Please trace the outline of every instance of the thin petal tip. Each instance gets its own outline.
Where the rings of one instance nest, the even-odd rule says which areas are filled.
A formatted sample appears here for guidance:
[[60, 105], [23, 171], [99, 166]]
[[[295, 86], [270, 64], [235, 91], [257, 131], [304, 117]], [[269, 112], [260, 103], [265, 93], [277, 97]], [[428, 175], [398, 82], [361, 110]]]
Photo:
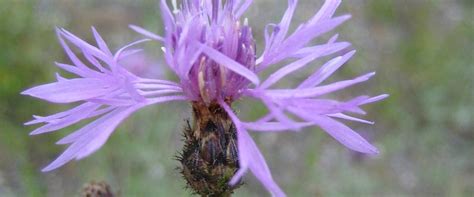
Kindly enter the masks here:
[[66, 141], [62, 139], [58, 141], [54, 144], [59, 145], [65, 145], [71, 143], [67, 141]]
[[383, 94], [379, 96], [379, 99], [382, 100], [387, 98], [391, 96], [388, 94]]
[[133, 24], [129, 24], [128, 27], [134, 30], [139, 28], [141, 27], [137, 27], [139, 26]]
[[34, 98], [33, 92], [32, 94], [32, 89], [34, 88], [30, 88], [30, 89], [25, 90], [19, 93], [22, 95], [29, 96], [33, 96]]
[[374, 146], [370, 147], [366, 152], [363, 152], [369, 155], [375, 155], [373, 156], [378, 155], [380, 154], [380, 151]]
[[349, 19], [353, 17], [352, 16], [351, 14], [346, 14], [339, 17], [343, 20], [344, 20], [344, 21]]
[[51, 164], [47, 166], [42, 169], [41, 168], [41, 172], [49, 172], [59, 167], [60, 166], [51, 166]]

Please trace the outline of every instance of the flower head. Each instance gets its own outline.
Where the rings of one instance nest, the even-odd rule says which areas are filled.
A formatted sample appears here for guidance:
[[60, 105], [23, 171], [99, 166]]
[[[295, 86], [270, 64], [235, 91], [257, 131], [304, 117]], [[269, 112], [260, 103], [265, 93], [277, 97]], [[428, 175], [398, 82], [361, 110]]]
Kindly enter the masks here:
[[[94, 121], [60, 140], [57, 144], [71, 144], [64, 153], [43, 170], [48, 171], [59, 167], [73, 159], [82, 159], [100, 148], [120, 122], [137, 110], [143, 107], [163, 102], [183, 100], [195, 102], [205, 105], [219, 105], [229, 116], [236, 129], [239, 169], [229, 183], [235, 185], [249, 169], [273, 195], [284, 196], [283, 192], [275, 182], [263, 157], [248, 131], [271, 132], [300, 131], [303, 127], [318, 126], [345, 146], [356, 151], [375, 155], [379, 151], [354, 131], [340, 122], [339, 119], [372, 124], [371, 122], [348, 115], [346, 113], [365, 114], [360, 106], [387, 98], [385, 94], [373, 97], [362, 96], [346, 101], [338, 101], [321, 97], [328, 94], [365, 81], [372, 77], [375, 73], [368, 73], [352, 79], [321, 85], [328, 78], [354, 55], [355, 50], [333, 58], [323, 65], [294, 88], [282, 89], [274, 87], [278, 82], [293, 73], [309, 66], [313, 60], [340, 53], [351, 45], [347, 42], [339, 41], [337, 34], [327, 42], [315, 45], [310, 45], [314, 39], [332, 30], [348, 19], [349, 15], [333, 16], [341, 0], [326, 0], [321, 9], [306, 22], [300, 25], [291, 34], [289, 26], [297, 4], [297, 0], [288, 0], [288, 7], [279, 23], [265, 25], [265, 45], [261, 54], [257, 55], [255, 43], [248, 19], [240, 19], [253, 0], [183, 0], [180, 5], [172, 1], [172, 10], [165, 0], [161, 0], [161, 12], [164, 24], [165, 36], [160, 36], [136, 26], [131, 26], [135, 31], [163, 44], [163, 52], [167, 65], [179, 77], [179, 82], [173, 82], [162, 79], [151, 79], [138, 77], [122, 67], [121, 62], [123, 57], [140, 51], [129, 48], [149, 39], [141, 40], [130, 44], [112, 54], [99, 34], [93, 29], [98, 47], [90, 45], [63, 29], [58, 29], [58, 36], [61, 44], [71, 60], [72, 65], [57, 63], [58, 67], [79, 77], [68, 80], [58, 75], [58, 82], [37, 86], [22, 93], [56, 103], [82, 102], [78, 107], [46, 117], [35, 116], [35, 120], [25, 123], [29, 124], [46, 123], [30, 134], [38, 134], [54, 131], [76, 123], [82, 120], [97, 117]], [[268, 109], [268, 114], [256, 121], [242, 121], [231, 108], [232, 101], [247, 97], [253, 98], [261, 101]], [[80, 50], [87, 63], [83, 63], [70, 49], [68, 43], [72, 44]], [[271, 69], [277, 70], [265, 78], [260, 76], [262, 72]], [[277, 68], [282, 61], [290, 63]]]

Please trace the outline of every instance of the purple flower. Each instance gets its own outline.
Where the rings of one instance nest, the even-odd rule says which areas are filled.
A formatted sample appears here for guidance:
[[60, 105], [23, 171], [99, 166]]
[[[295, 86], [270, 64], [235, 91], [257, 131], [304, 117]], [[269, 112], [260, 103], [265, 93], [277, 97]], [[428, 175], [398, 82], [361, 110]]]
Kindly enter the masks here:
[[[206, 104], [217, 103], [227, 112], [237, 129], [239, 169], [230, 182], [235, 185], [249, 169], [274, 196], [284, 196], [283, 190], [275, 183], [263, 156], [247, 131], [272, 132], [299, 131], [304, 127], [318, 126], [348, 148], [362, 153], [377, 154], [378, 150], [354, 131], [337, 120], [341, 119], [371, 124], [372, 122], [360, 119], [346, 114], [365, 114], [360, 106], [387, 98], [386, 94], [373, 97], [362, 96], [346, 101], [338, 101], [321, 97], [327, 94], [343, 89], [370, 79], [375, 73], [371, 72], [352, 79], [321, 85], [328, 78], [354, 55], [355, 51], [351, 51], [341, 56], [334, 57], [309, 76], [295, 88], [281, 89], [274, 87], [279, 81], [293, 73], [307, 67], [314, 59], [338, 54], [349, 47], [349, 43], [337, 40], [337, 34], [324, 43], [311, 45], [314, 39], [332, 30], [350, 18], [349, 15], [333, 16], [341, 0], [326, 0], [323, 6], [314, 16], [290, 33], [289, 26], [297, 4], [297, 0], [288, 0], [288, 7], [279, 23], [265, 25], [265, 45], [261, 54], [257, 55], [252, 32], [247, 19], [240, 18], [253, 1], [229, 0], [224, 3], [219, 0], [185, 0], [178, 6], [173, 0], [171, 10], [165, 0], [161, 0], [161, 12], [165, 28], [165, 36], [159, 36], [135, 25], [130, 28], [150, 38], [131, 43], [113, 54], [95, 29], [92, 29], [98, 47], [89, 44], [63, 29], [57, 29], [58, 39], [71, 60], [71, 65], [59, 63], [55, 64], [62, 69], [79, 77], [66, 80], [57, 73], [57, 82], [38, 86], [27, 90], [21, 93], [56, 103], [82, 103], [72, 109], [45, 117], [36, 116], [26, 125], [46, 123], [31, 133], [33, 135], [55, 131], [66, 127], [85, 119], [97, 118], [92, 122], [57, 142], [59, 144], [69, 144], [68, 149], [42, 171], [51, 171], [74, 159], [79, 160], [93, 153], [101, 147], [120, 122], [139, 109], [150, 105], [172, 101], [192, 101]], [[138, 77], [125, 69], [121, 62], [123, 58], [140, 50], [131, 48], [140, 43], [152, 40], [162, 43], [165, 60], [168, 66], [179, 78], [179, 83], [161, 79], [151, 79]], [[268, 114], [256, 121], [242, 121], [232, 110], [230, 104], [239, 99], [248, 97], [259, 100], [268, 108]], [[83, 58], [77, 57], [69, 46], [71, 44], [82, 52]], [[261, 73], [268, 70], [276, 70], [265, 78], [261, 77]], [[282, 61], [291, 63], [277, 67]]]

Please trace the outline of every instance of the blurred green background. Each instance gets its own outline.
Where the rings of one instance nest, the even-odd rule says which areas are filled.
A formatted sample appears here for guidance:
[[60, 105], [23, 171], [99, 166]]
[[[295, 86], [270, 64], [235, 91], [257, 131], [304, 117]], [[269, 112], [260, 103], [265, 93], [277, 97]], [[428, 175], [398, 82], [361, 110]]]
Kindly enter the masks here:
[[[254, 135], [268, 162], [277, 181], [289, 196], [474, 196], [474, 0], [370, 0], [352, 0], [343, 2], [337, 13], [352, 13], [352, 19], [336, 30], [340, 35], [340, 39], [350, 41], [359, 53], [330, 80], [344, 79], [374, 70], [378, 73], [371, 81], [336, 95], [342, 99], [363, 94], [389, 93], [391, 97], [384, 101], [364, 107], [370, 113], [366, 118], [377, 122], [374, 126], [348, 123], [381, 149], [381, 154], [373, 157], [357, 154], [346, 149], [317, 128], [312, 128], [300, 133]], [[34, 115], [46, 115], [68, 108], [18, 95], [21, 91], [32, 86], [52, 81], [57, 70], [53, 61], [68, 62], [55, 37], [54, 26], [64, 27], [81, 37], [91, 41], [90, 26], [95, 25], [113, 49], [141, 37], [128, 29], [127, 24], [136, 24], [158, 32], [162, 32], [157, 0], [82, 1], [52, 0], [0, 0], [0, 196], [75, 196], [86, 181], [105, 180], [122, 196], [189, 196], [189, 191], [183, 190], [185, 184], [175, 167], [179, 164], [172, 157], [182, 146], [180, 133], [186, 119], [191, 116], [188, 104], [176, 103], [146, 108], [125, 121], [99, 152], [79, 162], [72, 162], [54, 172], [44, 173], [39, 171], [65, 149], [53, 143], [81, 125], [45, 135], [35, 136], [27, 135], [34, 128], [21, 125]], [[257, 40], [262, 41], [263, 25], [269, 22], [278, 22], [286, 6], [286, 0], [257, 0], [247, 14]], [[300, 0], [293, 27], [306, 19], [320, 7], [322, 1]], [[238, 191], [235, 196], [264, 196], [269, 195], [250, 174], [246, 179], [247, 184]], [[252, 103], [241, 103], [239, 112], [249, 120], [255, 116]], [[149, 49], [157, 50], [158, 46], [149, 45]], [[153, 59], [163, 64], [158, 55]], [[320, 66], [321, 60], [313, 65]]]

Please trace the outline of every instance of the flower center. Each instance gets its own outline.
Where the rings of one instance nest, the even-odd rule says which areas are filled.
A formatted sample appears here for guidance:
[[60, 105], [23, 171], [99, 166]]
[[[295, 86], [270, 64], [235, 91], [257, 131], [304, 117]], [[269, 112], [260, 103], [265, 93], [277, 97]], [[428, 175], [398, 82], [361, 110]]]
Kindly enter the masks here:
[[[253, 38], [251, 29], [246, 19], [242, 25], [239, 19], [234, 17], [232, 9], [229, 5], [220, 3], [214, 3], [211, 5], [185, 1], [179, 11], [175, 12], [176, 26], [175, 33], [173, 39], [173, 48], [176, 53], [191, 54], [200, 48], [193, 47], [193, 42], [197, 41], [217, 51], [241, 65], [253, 71], [255, 68], [255, 42]], [[194, 98], [208, 104], [219, 99], [235, 99], [239, 97], [242, 89], [249, 84], [248, 80], [230, 70], [224, 65], [219, 64], [210, 57], [200, 52], [196, 57], [188, 56], [192, 61], [188, 62], [190, 68], [184, 83], [188, 82], [189, 87], [187, 93]]]

